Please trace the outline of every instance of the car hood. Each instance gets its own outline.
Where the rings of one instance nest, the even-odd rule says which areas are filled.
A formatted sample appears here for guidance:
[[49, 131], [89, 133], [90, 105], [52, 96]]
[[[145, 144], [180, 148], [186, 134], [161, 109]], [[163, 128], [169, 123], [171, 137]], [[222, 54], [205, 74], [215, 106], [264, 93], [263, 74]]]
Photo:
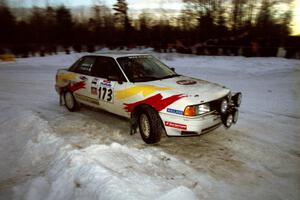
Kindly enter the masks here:
[[174, 93], [187, 95], [188, 100], [197, 101], [194, 103], [202, 103], [212, 101], [223, 97], [227, 95], [230, 91], [229, 89], [224, 86], [204, 80], [200, 79], [197, 79], [185, 76], [180, 76], [172, 78], [155, 81], [152, 83], [154, 84], [161, 87], [167, 87], [171, 89], [170, 92]]

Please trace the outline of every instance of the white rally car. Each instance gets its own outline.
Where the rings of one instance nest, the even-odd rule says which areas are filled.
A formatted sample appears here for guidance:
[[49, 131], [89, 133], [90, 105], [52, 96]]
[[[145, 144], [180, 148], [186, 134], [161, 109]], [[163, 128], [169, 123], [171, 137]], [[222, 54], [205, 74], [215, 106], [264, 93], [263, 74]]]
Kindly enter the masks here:
[[56, 90], [60, 96], [61, 101], [70, 112], [78, 109], [80, 104], [83, 104], [99, 108], [118, 115], [130, 118], [131, 122], [131, 134], [135, 133], [138, 127], [141, 135], [145, 142], [149, 144], [159, 142], [164, 131], [169, 136], [195, 136], [212, 130], [223, 124], [228, 128], [234, 123], [236, 123], [238, 118], [238, 108], [241, 103], [241, 92], [233, 93], [227, 88], [223, 86], [203, 80], [184, 76], [175, 73], [173, 68], [170, 68], [151, 55], [143, 54], [117, 55], [105, 54], [97, 54], [84, 56], [77, 61], [68, 69], [59, 69], [56, 76]]

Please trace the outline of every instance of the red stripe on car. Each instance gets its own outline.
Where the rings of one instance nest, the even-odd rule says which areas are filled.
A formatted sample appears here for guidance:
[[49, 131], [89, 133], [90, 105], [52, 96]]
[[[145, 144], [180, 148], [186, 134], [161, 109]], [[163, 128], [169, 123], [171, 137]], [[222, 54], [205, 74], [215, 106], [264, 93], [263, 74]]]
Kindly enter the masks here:
[[125, 102], [124, 106], [125, 105], [124, 109], [128, 112], [132, 112], [135, 107], [142, 104], [150, 105], [158, 111], [160, 111], [162, 110], [171, 104], [186, 96], [187, 95], [178, 94], [180, 95], [174, 95], [163, 99], [162, 95], [160, 93], [153, 96], [138, 102], [127, 104]]
[[84, 82], [86, 81], [82, 81], [75, 83], [71, 83], [69, 86], [68, 84], [68, 88], [73, 92], [74, 92], [80, 89], [85, 88], [86, 83]]

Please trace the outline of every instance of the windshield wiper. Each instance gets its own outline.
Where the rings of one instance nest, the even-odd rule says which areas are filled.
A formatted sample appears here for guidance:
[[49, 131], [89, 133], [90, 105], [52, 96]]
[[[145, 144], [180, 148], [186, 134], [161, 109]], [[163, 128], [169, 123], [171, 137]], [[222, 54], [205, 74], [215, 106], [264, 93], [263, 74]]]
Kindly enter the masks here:
[[173, 75], [169, 75], [162, 77], [146, 76], [133, 78], [133, 81], [136, 82], [150, 81], [159, 80], [170, 78], [181, 76], [182, 75], [176, 74], [171, 74]]
[[158, 80], [159, 78], [151, 76], [142, 76], [144, 77], [139, 77], [133, 78], [134, 83], [135, 82], [150, 81], [154, 80]]
[[159, 78], [160, 79], [165, 79], [181, 76], [178, 74], [171, 74], [173, 75], [169, 75]]

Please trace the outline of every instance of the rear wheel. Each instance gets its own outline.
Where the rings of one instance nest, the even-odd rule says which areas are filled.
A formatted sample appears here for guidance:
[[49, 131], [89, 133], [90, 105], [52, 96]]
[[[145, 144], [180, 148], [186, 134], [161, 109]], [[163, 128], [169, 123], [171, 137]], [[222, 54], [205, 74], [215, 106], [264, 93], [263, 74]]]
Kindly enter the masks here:
[[78, 104], [73, 95], [70, 91], [66, 91], [64, 94], [64, 102], [67, 109], [72, 112], [78, 109], [79, 105], [78, 107]]
[[149, 107], [145, 107], [139, 114], [139, 118], [138, 122], [139, 124], [139, 128], [141, 136], [145, 143], [149, 144], [153, 144], [159, 142], [161, 138], [163, 128], [162, 125], [161, 120], [157, 112], [153, 109]]

